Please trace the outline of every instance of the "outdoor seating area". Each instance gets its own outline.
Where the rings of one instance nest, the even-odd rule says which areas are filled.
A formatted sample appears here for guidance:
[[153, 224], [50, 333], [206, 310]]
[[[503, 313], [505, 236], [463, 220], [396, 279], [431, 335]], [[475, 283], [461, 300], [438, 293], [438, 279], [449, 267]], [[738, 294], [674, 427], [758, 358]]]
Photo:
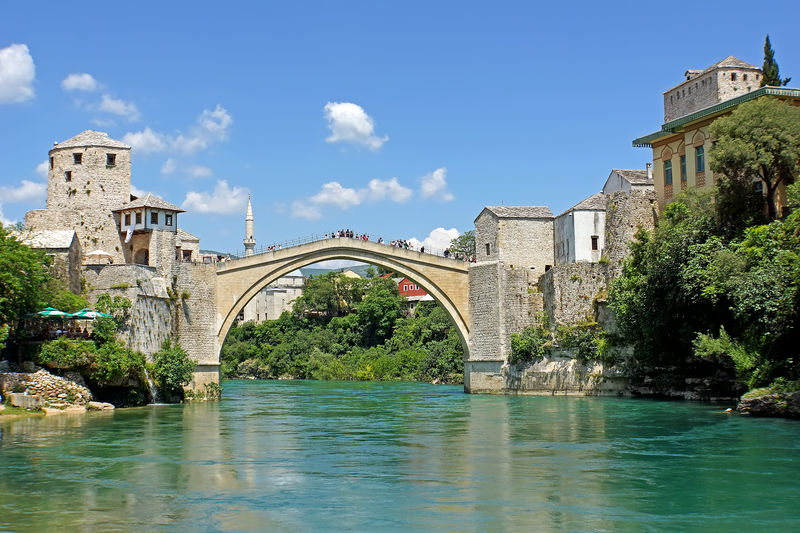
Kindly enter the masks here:
[[90, 308], [85, 308], [75, 313], [64, 312], [54, 308], [48, 307], [38, 312], [25, 315], [25, 330], [30, 333], [30, 340], [52, 340], [62, 337], [68, 338], [89, 340], [93, 338], [93, 321], [98, 318], [111, 318], [111, 315], [94, 310]]

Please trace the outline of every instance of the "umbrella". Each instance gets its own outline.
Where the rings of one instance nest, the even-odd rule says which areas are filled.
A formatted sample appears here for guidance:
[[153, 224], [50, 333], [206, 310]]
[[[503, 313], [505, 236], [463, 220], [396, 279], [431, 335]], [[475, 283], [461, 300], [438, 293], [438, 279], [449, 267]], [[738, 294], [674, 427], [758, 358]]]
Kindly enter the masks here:
[[67, 318], [73, 316], [69, 313], [67, 313], [51, 307], [48, 307], [43, 310], [36, 313], [35, 314], [40, 316], [47, 317]]
[[113, 257], [113, 254], [110, 253], [103, 250], [96, 250], [86, 254], [86, 257]]
[[109, 318], [111, 318], [111, 315], [99, 312], [90, 308], [85, 308], [71, 315], [72, 318], [81, 319]]

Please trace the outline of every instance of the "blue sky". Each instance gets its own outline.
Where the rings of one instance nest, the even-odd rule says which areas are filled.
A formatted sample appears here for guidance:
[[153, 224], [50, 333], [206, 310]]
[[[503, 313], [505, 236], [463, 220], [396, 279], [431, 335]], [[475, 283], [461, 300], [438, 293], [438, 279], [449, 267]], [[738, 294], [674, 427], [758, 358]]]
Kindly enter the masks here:
[[26, 210], [44, 207], [44, 181], [40, 167], [54, 141], [63, 141], [88, 128], [104, 131], [133, 145], [132, 183], [138, 190], [152, 192], [187, 209], [178, 225], [201, 237], [201, 247], [235, 252], [242, 248], [247, 193], [252, 194], [259, 245], [344, 228], [388, 239], [432, 236], [440, 241], [471, 228], [483, 205], [547, 205], [557, 214], [600, 189], [611, 168], [643, 168], [651, 155], [647, 149], [632, 148], [630, 140], [658, 129], [663, 120], [662, 92], [680, 82], [686, 68], [704, 68], [731, 54], [760, 67], [764, 37], [769, 32], [783, 76], [800, 78], [798, 8], [793, 3], [701, 2], [691, 7], [650, 2], [568, 2], [539, 6], [532, 2], [167, 2], [103, 3], [90, 1], [79, 4], [16, 2], [5, 5], [0, 22], [0, 215], [6, 222], [23, 219]]

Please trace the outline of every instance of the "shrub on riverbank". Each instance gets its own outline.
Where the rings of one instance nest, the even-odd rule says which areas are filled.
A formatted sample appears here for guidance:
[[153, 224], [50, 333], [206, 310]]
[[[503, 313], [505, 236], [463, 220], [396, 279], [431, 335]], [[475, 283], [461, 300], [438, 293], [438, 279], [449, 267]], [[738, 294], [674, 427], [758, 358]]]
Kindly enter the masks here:
[[183, 348], [177, 343], [172, 343], [170, 339], [166, 339], [163, 343], [160, 350], [153, 355], [153, 362], [150, 366], [152, 377], [163, 393], [171, 397], [183, 398], [183, 387], [191, 381], [196, 365]]

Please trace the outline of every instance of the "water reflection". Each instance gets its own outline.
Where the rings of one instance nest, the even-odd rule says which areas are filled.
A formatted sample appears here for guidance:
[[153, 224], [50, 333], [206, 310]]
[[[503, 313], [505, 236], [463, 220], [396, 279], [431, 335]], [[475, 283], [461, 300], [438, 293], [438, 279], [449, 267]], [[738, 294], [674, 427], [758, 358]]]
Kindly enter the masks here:
[[463, 531], [532, 530], [692, 529], [704, 524], [716, 528], [786, 529], [797, 517], [794, 503], [800, 490], [791, 484], [765, 502], [756, 495], [794, 477], [800, 453], [800, 424], [784, 421], [762, 421], [728, 417], [712, 406], [614, 399], [469, 396], [457, 388], [398, 383], [233, 382], [225, 385], [226, 400], [219, 403], [148, 407], [104, 413], [5, 422], [0, 447], [0, 529], [38, 530], [56, 522], [62, 530], [162, 529], [179, 531], [304, 530], [446, 529]]

